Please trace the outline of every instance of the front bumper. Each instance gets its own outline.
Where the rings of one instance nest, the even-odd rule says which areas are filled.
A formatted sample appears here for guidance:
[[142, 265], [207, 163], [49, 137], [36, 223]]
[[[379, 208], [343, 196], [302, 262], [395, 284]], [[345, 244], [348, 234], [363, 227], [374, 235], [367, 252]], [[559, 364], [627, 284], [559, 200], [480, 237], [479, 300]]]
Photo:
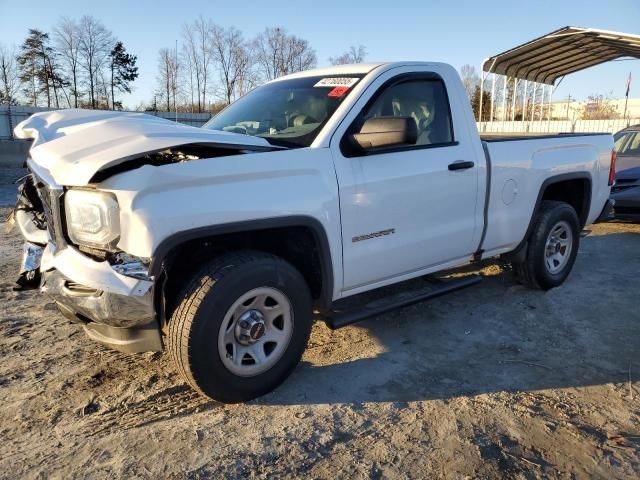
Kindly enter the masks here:
[[130, 353], [163, 350], [160, 333], [154, 314], [152, 289], [142, 296], [130, 296], [94, 289], [71, 281], [55, 269], [44, 273], [41, 290], [53, 299], [64, 316], [72, 321], [84, 324], [85, 331], [93, 339], [116, 349]]
[[600, 223], [609, 221], [613, 219], [614, 215], [614, 209], [616, 202], [611, 199], [607, 199], [603, 208], [600, 214], [594, 223]]
[[55, 301], [76, 313], [76, 319], [80, 321], [90, 321], [118, 328], [129, 328], [144, 325], [154, 321], [153, 297], [152, 290], [141, 296], [128, 296], [102, 290], [84, 285], [65, 277], [57, 270], [52, 270], [44, 273], [41, 287], [41, 291], [52, 297]]
[[610, 198], [615, 201], [615, 214], [616, 218], [628, 218], [626, 217], [640, 218], [640, 185], [638, 186], [633, 186], [615, 191], [613, 191]]
[[42, 274], [41, 290], [54, 300], [65, 317], [84, 324], [85, 331], [93, 339], [115, 349], [129, 353], [163, 350], [160, 331], [155, 315], [153, 296], [153, 281], [137, 279], [119, 274], [105, 261], [101, 262], [90, 259], [69, 245], [61, 251], [53, 252], [49, 243], [43, 254], [40, 270]]

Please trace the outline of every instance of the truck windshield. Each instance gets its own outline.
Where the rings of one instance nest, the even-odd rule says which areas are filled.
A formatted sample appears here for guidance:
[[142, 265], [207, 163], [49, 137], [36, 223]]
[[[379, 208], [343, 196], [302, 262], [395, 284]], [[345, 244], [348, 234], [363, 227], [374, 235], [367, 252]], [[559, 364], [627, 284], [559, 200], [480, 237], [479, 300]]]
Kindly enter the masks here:
[[346, 76], [317, 76], [278, 81], [259, 87], [230, 105], [203, 126], [205, 128], [261, 137], [275, 145], [290, 147], [309, 147], [321, 129], [363, 75], [348, 75]]

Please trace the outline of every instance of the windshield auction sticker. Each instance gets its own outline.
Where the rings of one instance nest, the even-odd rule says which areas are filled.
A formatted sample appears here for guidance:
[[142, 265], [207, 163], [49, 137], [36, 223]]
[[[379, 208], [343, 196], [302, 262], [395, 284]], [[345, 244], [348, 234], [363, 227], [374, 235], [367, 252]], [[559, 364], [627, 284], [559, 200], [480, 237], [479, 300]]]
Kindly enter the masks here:
[[338, 87], [334, 87], [327, 95], [330, 97], [341, 97], [347, 93], [350, 87], [346, 87], [340, 86]]
[[327, 77], [329, 78], [324, 78], [317, 82], [313, 87], [344, 87], [349, 88], [356, 84], [359, 78], [342, 77]]

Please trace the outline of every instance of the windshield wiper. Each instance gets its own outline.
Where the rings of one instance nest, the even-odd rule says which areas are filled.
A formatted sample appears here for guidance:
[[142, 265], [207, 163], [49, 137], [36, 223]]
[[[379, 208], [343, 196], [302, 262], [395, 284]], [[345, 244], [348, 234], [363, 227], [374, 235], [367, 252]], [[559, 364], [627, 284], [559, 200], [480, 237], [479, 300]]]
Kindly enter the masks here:
[[275, 138], [269, 137], [258, 136], [258, 138], [262, 138], [272, 145], [277, 146], [284, 147], [289, 149], [294, 148], [300, 148], [303, 146], [298, 143]]

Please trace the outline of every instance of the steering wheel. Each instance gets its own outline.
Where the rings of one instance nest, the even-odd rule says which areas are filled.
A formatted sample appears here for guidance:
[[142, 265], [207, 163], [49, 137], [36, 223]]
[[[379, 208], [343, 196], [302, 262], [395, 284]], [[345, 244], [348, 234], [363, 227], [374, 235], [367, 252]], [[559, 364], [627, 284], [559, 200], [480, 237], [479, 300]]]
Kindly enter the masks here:
[[234, 125], [232, 126], [224, 127], [223, 130], [227, 132], [243, 134], [247, 135], [247, 128], [244, 126], [238, 125]]
[[312, 117], [305, 115], [295, 115], [289, 119], [288, 126], [291, 127], [297, 127], [306, 124], [314, 123], [318, 123], [317, 120]]

